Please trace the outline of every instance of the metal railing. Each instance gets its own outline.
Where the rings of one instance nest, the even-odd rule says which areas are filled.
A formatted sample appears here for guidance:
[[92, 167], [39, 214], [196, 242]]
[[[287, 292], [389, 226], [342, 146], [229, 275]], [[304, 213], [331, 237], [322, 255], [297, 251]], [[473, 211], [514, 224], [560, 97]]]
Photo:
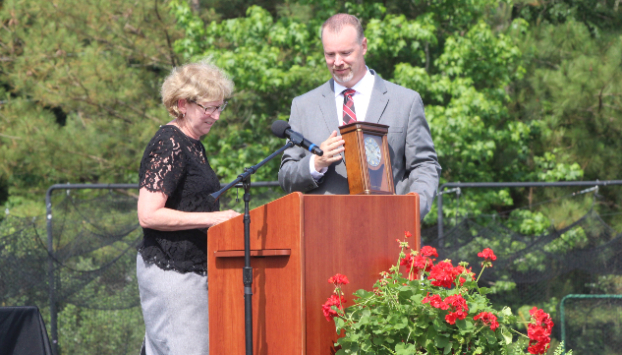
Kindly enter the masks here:
[[566, 354], [566, 347], [568, 343], [566, 336], [565, 308], [565, 302], [570, 299], [622, 299], [622, 295], [603, 294], [599, 295], [581, 294], [569, 294], [562, 298], [560, 305], [561, 331], [562, 342], [563, 346], [563, 350], [562, 354]]
[[[437, 195], [438, 199], [437, 203], [438, 213], [437, 221], [438, 235], [440, 245], [443, 245], [443, 232], [443, 194], [454, 192], [460, 194], [462, 188], [497, 188], [520, 187], [561, 187], [584, 186], [594, 187], [595, 186], [622, 185], [622, 180], [599, 181], [575, 181], [553, 182], [472, 182], [462, 183], [458, 182], [454, 183], [444, 183], [439, 189]], [[452, 189], [450, 190], [444, 191], [444, 189]]]

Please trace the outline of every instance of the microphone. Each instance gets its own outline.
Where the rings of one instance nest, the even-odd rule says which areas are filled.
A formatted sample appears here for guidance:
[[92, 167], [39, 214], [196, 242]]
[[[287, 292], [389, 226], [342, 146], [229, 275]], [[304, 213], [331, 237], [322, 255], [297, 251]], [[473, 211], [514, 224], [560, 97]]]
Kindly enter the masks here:
[[291, 142], [298, 146], [302, 147], [319, 156], [323, 156], [323, 151], [315, 144], [304, 138], [305, 137], [301, 134], [292, 130], [290, 125], [286, 121], [278, 120], [273, 122], [271, 129], [273, 134], [280, 138], [289, 138]]

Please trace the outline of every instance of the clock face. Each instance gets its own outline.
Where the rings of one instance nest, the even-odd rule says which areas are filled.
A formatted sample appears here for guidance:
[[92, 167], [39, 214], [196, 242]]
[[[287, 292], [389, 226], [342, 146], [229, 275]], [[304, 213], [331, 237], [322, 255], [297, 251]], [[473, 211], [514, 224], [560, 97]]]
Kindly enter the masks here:
[[375, 167], [379, 165], [381, 161], [381, 151], [379, 146], [377, 142], [373, 137], [368, 136], [364, 138], [364, 142], [367, 162], [369, 165]]

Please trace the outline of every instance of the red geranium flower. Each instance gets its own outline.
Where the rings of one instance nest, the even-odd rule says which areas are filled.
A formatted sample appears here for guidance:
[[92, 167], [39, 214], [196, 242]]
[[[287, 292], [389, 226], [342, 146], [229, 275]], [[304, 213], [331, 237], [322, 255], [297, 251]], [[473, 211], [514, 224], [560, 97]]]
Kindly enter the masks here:
[[347, 302], [343, 296], [339, 296], [332, 294], [322, 306], [322, 310], [325, 317], [327, 321], [331, 321], [334, 317], [339, 315], [337, 311], [332, 308], [332, 306], [336, 306], [339, 310], [343, 311], [343, 304]]
[[334, 287], [340, 287], [349, 283], [349, 281], [346, 276], [338, 273], [328, 279], [329, 284], [330, 283], [332, 283], [336, 286]]
[[[400, 265], [405, 266], [409, 270], [409, 279], [413, 280], [420, 270], [430, 271], [433, 265], [433, 259], [428, 258], [419, 254], [416, 255], [412, 253], [408, 253], [400, 262]], [[413, 273], [410, 273], [411, 269]]]
[[459, 308], [463, 308], [464, 310], [468, 310], [468, 307], [466, 301], [462, 296], [461, 294], [457, 294], [455, 295], [449, 296], [443, 301], [447, 304], [457, 309]]
[[[456, 279], [459, 275], [464, 274], [470, 275], [474, 280], [474, 275], [469, 268], [468, 270], [461, 266], [453, 267], [450, 261], [442, 261], [434, 265], [430, 270], [430, 274], [428, 279], [433, 280], [432, 285], [444, 287], [451, 288]], [[460, 282], [461, 286], [465, 281], [465, 278], [461, 278]]]
[[412, 262], [413, 257], [414, 259], [414, 255], [410, 253], [409, 254], [405, 254], [407, 255], [402, 259], [400, 261], [400, 265], [403, 266], [407, 266], [409, 269]]
[[553, 325], [554, 325], [549, 314], [540, 309], [534, 307], [530, 310], [531, 322], [528, 326], [528, 336], [530, 340], [528, 350], [529, 353], [537, 355], [546, 353], [546, 352], [550, 346], [550, 337]]
[[444, 310], [446, 310], [450, 307], [445, 303], [444, 303], [440, 295], [436, 294], [432, 296], [426, 296], [422, 301], [422, 303], [427, 303], [429, 302], [432, 307]]
[[455, 280], [454, 268], [451, 262], [442, 261], [431, 267], [429, 278], [427, 279], [435, 280], [431, 282], [432, 285], [450, 288]]
[[[454, 268], [454, 272], [457, 276], [464, 275], [470, 276], [472, 280], [475, 280], [475, 273], [473, 273], [471, 268], [467, 269], [460, 265]], [[466, 278], [460, 277], [459, 280], [460, 286], [463, 286], [464, 282], [466, 282]]]
[[412, 237], [412, 235], [409, 231], [405, 231], [404, 233], [406, 238], [408, 238]]
[[456, 314], [456, 313], [449, 312], [445, 317], [446, 322], [449, 324], [453, 325], [457, 319], [458, 318]]
[[460, 294], [449, 296], [444, 300], [437, 294], [431, 296], [427, 295], [422, 301], [422, 303], [429, 303], [432, 307], [444, 310], [449, 310], [448, 314], [445, 317], [446, 322], [453, 325], [459, 319], [465, 319], [468, 313], [468, 306], [465, 299]]
[[495, 315], [489, 312], [482, 312], [477, 315], [474, 318], [476, 321], [481, 319], [482, 322], [489, 325], [491, 330], [494, 331], [499, 327], [499, 324]]
[[431, 257], [431, 256], [438, 257], [438, 254], [436, 249], [432, 247], [428, 246], [424, 246], [423, 248], [422, 246], [420, 253], [422, 256]]
[[422, 270], [426, 271], [430, 271], [433, 265], [433, 259], [431, 259], [421, 255], [417, 255], [419, 256], [414, 257], [413, 261], [414, 267], [417, 271]]
[[492, 249], [488, 248], [484, 248], [482, 252], [478, 253], [477, 256], [485, 259], [483, 263], [482, 262], [482, 266], [486, 265], [487, 266], [492, 267], [492, 261], [495, 261], [497, 258], [494, 253]]
[[465, 319], [468, 313], [468, 307], [466, 301], [460, 293], [456, 295], [448, 296], [443, 302], [450, 307], [450, 312], [446, 315], [445, 320], [450, 324], [455, 324], [456, 319]]
[[554, 325], [550, 316], [550, 315], [545, 312], [541, 309], [539, 309], [535, 307], [534, 307], [530, 310], [530, 314], [532, 317], [532, 321], [536, 321], [534, 322], [544, 328], [550, 333]]
[[550, 334], [547, 334], [546, 329], [539, 326], [532, 324], [528, 324], [528, 336], [530, 340], [529, 343], [528, 352], [532, 354], [545, 354], [550, 346]]

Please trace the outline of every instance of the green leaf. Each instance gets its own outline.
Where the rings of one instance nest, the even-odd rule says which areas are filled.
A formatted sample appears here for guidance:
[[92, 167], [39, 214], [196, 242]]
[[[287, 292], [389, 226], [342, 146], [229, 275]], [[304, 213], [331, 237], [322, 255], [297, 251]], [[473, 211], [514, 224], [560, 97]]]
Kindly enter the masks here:
[[343, 328], [345, 324], [345, 322], [342, 318], [338, 317], [335, 317], [334, 319], [337, 333], [340, 333]]
[[421, 304], [422, 301], [424, 297], [424, 295], [420, 294], [416, 294], [410, 297], [410, 298], [414, 304], [418, 305]]
[[448, 353], [452, 350], [452, 346], [453, 342], [449, 342], [447, 346], [445, 346], [443, 354], [450, 354]]
[[504, 316], [507, 317], [508, 317], [512, 316], [512, 312], [510, 307], [504, 306], [500, 313]]
[[444, 348], [448, 346], [449, 344], [449, 339], [446, 335], [438, 334], [434, 339], [435, 345], [439, 348]]
[[479, 293], [483, 295], [485, 295], [492, 292], [492, 290], [490, 288], [482, 287], [480, 288], [479, 289]]
[[361, 299], [363, 298], [367, 298], [371, 297], [375, 295], [373, 292], [369, 292], [363, 289], [360, 289], [353, 293], [353, 295], [354, 295]]
[[494, 344], [498, 341], [497, 340], [494, 333], [488, 329], [486, 329], [483, 331], [482, 332], [486, 339], [489, 344]]
[[474, 324], [472, 320], [468, 319], [463, 319], [465, 320], [456, 320], [456, 325], [459, 329], [461, 334], [465, 334], [473, 330], [474, 326]]
[[506, 344], [508, 345], [512, 343], [512, 334], [505, 328], [507, 327], [502, 326], [501, 329], [501, 335], [502, 335], [504, 339]]
[[403, 329], [407, 327], [409, 322], [408, 319], [408, 317], [404, 316], [402, 316], [398, 322], [394, 323], [395, 329]]
[[398, 355], [410, 355], [415, 354], [416, 350], [416, 348], [414, 344], [399, 342], [395, 347], [395, 354]]
[[427, 328], [426, 337], [427, 339], [431, 340], [436, 338], [437, 334], [437, 332], [436, 327], [432, 326], [431, 326]]

